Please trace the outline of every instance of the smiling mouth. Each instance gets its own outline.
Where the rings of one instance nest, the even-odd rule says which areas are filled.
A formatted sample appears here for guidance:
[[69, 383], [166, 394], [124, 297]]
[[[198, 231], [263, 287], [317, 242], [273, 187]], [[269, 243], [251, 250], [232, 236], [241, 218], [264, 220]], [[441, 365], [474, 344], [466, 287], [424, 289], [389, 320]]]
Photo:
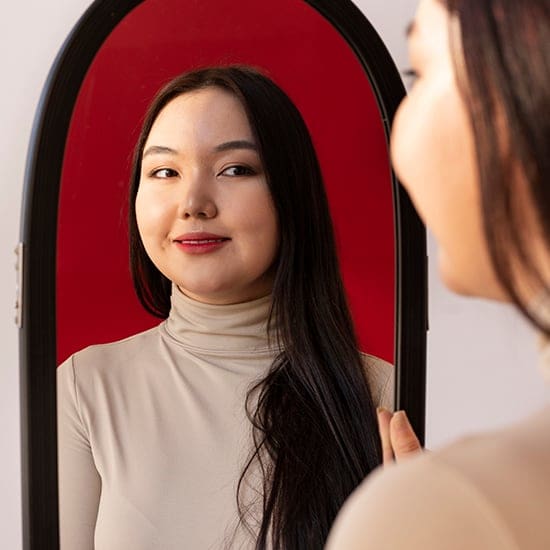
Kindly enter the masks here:
[[174, 243], [179, 249], [185, 253], [196, 255], [197, 254], [201, 255], [202, 254], [212, 253], [224, 247], [227, 242], [232, 240], [227, 237], [220, 237], [211, 235], [195, 236], [182, 235], [180, 238], [174, 239]]
[[185, 239], [175, 241], [178, 242], [182, 244], [191, 245], [201, 245], [224, 242], [230, 240], [229, 238], [218, 238], [216, 239]]

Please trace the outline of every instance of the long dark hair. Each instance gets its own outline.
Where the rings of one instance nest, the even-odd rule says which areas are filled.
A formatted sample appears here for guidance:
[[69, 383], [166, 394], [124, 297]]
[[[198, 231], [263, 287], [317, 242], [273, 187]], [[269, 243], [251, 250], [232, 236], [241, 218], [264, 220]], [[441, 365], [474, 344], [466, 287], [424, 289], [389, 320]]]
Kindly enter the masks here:
[[[381, 460], [375, 414], [340, 275], [330, 213], [318, 161], [306, 126], [299, 112], [285, 93], [260, 72], [247, 67], [230, 66], [197, 70], [178, 77], [161, 90], [149, 108], [135, 152], [131, 182], [129, 223], [132, 276], [138, 297], [149, 312], [164, 318], [169, 314], [171, 282], [158, 271], [145, 252], [136, 224], [135, 199], [139, 184], [143, 148], [155, 119], [166, 104], [181, 94], [211, 86], [218, 87], [235, 95], [243, 105], [256, 138], [280, 228], [280, 242], [272, 295], [272, 307], [269, 326], [276, 326], [276, 337], [282, 349], [264, 380], [248, 394], [247, 404], [256, 403], [248, 412], [254, 427], [254, 449], [252, 459], [245, 467], [239, 483], [239, 496], [244, 476], [254, 461], [259, 462], [263, 473], [262, 516], [255, 532], [257, 549], [309, 550], [322, 548], [333, 520], [348, 495]], [[242, 522], [252, 529], [241, 501], [237, 495]]]
[[[527, 221], [539, 229], [542, 243], [548, 252], [550, 247], [550, 3], [546, 0], [444, 0], [448, 10], [460, 23], [461, 41], [451, 26], [452, 47], [459, 84], [469, 113], [474, 134], [480, 183], [481, 206], [484, 231], [495, 273], [501, 285], [524, 315], [546, 334], [550, 335], [550, 290], [534, 250], [532, 233], [525, 230]], [[525, 194], [532, 208], [525, 209], [518, 198]], [[533, 220], [527, 220], [528, 212], [533, 212]]]

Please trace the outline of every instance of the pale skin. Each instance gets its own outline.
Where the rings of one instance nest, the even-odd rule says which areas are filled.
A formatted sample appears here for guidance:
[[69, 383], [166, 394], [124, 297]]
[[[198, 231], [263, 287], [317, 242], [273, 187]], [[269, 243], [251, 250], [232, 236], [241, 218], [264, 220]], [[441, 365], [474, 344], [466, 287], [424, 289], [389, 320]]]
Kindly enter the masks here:
[[[178, 96], [165, 106], [155, 121], [144, 147], [140, 183], [136, 199], [136, 214], [139, 232], [148, 255], [159, 270], [186, 295], [201, 302], [220, 305], [249, 301], [269, 294], [272, 286], [272, 268], [278, 245], [278, 231], [276, 214], [254, 136], [243, 107], [236, 97], [220, 88], [210, 87]], [[183, 245], [186, 240], [202, 234], [209, 234], [220, 238], [222, 244], [210, 251], [198, 253]]]
[[385, 466], [394, 462], [398, 462], [414, 456], [421, 451], [421, 446], [419, 441], [411, 426], [406, 414], [403, 410], [392, 413], [385, 409], [380, 407], [377, 411], [378, 426], [381, 438], [383, 462]]

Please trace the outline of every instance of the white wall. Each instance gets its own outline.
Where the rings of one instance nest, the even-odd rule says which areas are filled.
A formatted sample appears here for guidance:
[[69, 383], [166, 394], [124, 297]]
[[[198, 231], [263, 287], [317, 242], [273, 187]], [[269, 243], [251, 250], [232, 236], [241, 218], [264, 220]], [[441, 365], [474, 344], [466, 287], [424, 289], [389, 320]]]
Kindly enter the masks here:
[[[90, 0], [30, 0], [26, 2], [4, 3], [1, 12], [3, 25], [0, 40], [2, 85], [0, 89], [0, 107], [2, 126], [0, 137], [1, 162], [0, 167], [0, 329], [2, 336], [3, 360], [0, 369], [0, 428], [4, 441], [0, 462], [0, 547], [15, 550], [21, 549], [19, 417], [17, 332], [13, 320], [15, 278], [13, 249], [18, 240], [20, 204], [26, 154], [34, 113], [46, 75], [62, 42]], [[503, 307], [459, 299], [451, 295], [441, 287], [436, 275], [434, 246], [430, 241], [430, 322], [428, 373], [428, 445], [435, 446], [466, 431], [500, 425], [532, 410], [543, 401], [543, 390], [536, 370], [532, 338], [523, 323]], [[414, 12], [416, 0], [355, 0], [382, 35], [400, 68], [407, 67], [404, 29]]]
[[49, 69], [64, 39], [80, 15], [92, 1], [88, 0], [30, 0], [25, 2], [3, 2], [0, 12], [2, 21], [0, 36], [0, 72], [2, 83], [0, 87], [0, 118], [2, 122], [0, 138], [0, 329], [3, 359], [0, 363], [0, 431], [3, 441], [0, 459], [0, 548], [14, 550], [21, 549], [21, 525], [18, 360], [18, 336], [14, 322], [15, 278], [13, 250], [19, 238], [19, 216], [26, 155], [35, 109]]

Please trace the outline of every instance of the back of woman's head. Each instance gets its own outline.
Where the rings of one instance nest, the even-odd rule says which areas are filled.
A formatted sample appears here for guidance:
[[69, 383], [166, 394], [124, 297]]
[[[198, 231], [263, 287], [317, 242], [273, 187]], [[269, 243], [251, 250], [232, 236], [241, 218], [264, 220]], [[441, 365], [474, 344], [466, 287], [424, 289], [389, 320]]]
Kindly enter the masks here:
[[146, 254], [138, 232], [134, 205], [139, 183], [143, 148], [155, 119], [169, 102], [182, 94], [214, 86], [234, 94], [242, 104], [259, 147], [260, 156], [277, 216], [279, 231], [279, 243], [272, 294], [272, 326], [281, 350], [266, 378], [250, 392], [247, 406], [255, 432], [253, 454], [239, 482], [239, 496], [243, 479], [252, 464], [259, 462], [263, 476], [261, 518], [249, 518], [246, 512], [250, 505], [239, 500], [242, 522], [250, 525], [259, 519], [259, 528], [254, 529], [257, 548], [290, 549], [296, 550], [322, 548], [332, 522], [347, 496], [380, 461], [379, 443], [373, 406], [342, 285], [328, 203], [315, 151], [307, 128], [299, 112], [285, 93], [267, 77], [249, 67], [231, 66], [201, 69], [183, 75], [170, 82], [154, 99], [146, 116], [136, 149], [131, 183], [129, 224], [132, 274], [138, 296], [145, 308], [156, 316], [165, 317], [169, 314], [171, 283], [156, 268]]
[[547, 0], [443, 0], [452, 16], [450, 21], [458, 21], [460, 31], [451, 23], [451, 40], [457, 76], [469, 113], [474, 132], [479, 174], [482, 214], [485, 234], [495, 273], [505, 291], [527, 317], [546, 333], [550, 334], [550, 127], [550, 5]]

